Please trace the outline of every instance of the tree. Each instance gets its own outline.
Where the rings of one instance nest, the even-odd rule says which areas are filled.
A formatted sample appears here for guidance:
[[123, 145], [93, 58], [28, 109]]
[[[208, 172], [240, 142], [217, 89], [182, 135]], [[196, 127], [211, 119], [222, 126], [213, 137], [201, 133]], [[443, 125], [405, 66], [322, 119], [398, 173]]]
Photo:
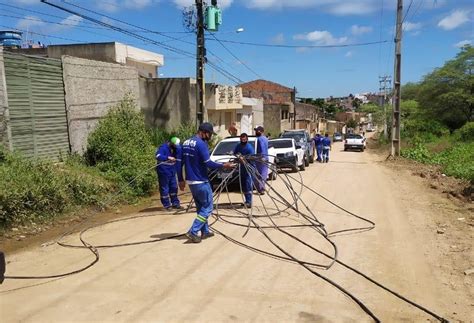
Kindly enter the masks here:
[[359, 98], [354, 98], [352, 101], [352, 106], [354, 109], [354, 110], [358, 111], [362, 103], [363, 103], [362, 100], [358, 99]]
[[468, 45], [462, 48], [455, 59], [446, 62], [444, 66], [425, 76], [420, 85], [417, 97], [419, 103], [431, 117], [442, 122], [452, 130], [459, 128], [467, 122], [474, 120], [474, 48]]
[[355, 119], [351, 119], [346, 123], [348, 124], [346, 124], [348, 128], [350, 128], [355, 129], [358, 125], [357, 121]]

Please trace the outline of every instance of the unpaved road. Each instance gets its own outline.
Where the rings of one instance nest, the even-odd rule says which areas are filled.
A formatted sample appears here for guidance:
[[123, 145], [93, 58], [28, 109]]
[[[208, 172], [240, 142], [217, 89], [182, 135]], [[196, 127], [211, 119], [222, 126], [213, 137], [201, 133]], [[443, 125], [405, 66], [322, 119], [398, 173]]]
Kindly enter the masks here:
[[[93, 267], [79, 274], [48, 282], [36, 280], [27, 281], [7, 280], [0, 287], [0, 316], [2, 322], [100, 322], [113, 321], [140, 322], [151, 321], [174, 322], [192, 321], [209, 322], [235, 321], [300, 322], [329, 322], [372, 321], [358, 305], [331, 285], [294, 263], [275, 259], [246, 249], [218, 235], [199, 244], [188, 244], [181, 238], [156, 243], [110, 249], [100, 249], [100, 261]], [[317, 190], [336, 203], [375, 222], [376, 228], [367, 232], [334, 237], [341, 260], [408, 298], [453, 321], [472, 322], [474, 310], [471, 276], [462, 274], [464, 270], [474, 267], [472, 249], [472, 227], [464, 222], [472, 220], [472, 215], [462, 213], [455, 204], [436, 192], [432, 192], [419, 180], [402, 171], [385, 167], [380, 156], [366, 152], [343, 152], [341, 142], [334, 145], [330, 164], [313, 164], [302, 173], [305, 184]], [[173, 215], [151, 210], [139, 214], [152, 216], [119, 222], [96, 228], [85, 234], [86, 240], [94, 245], [139, 241], [186, 231], [194, 217], [193, 213]], [[389, 294], [336, 263], [331, 269], [317, 271], [343, 286], [360, 300], [383, 321], [425, 321], [431, 317]], [[7, 275], [47, 275], [74, 270], [91, 262], [94, 258], [89, 251], [65, 248], [51, 244], [7, 256]], [[364, 225], [305, 190], [301, 196], [330, 231]], [[260, 232], [253, 229], [244, 237], [245, 228], [217, 221], [215, 228], [240, 242], [281, 255]], [[328, 261], [307, 248], [268, 229], [269, 235], [289, 252], [303, 260], [324, 263]], [[307, 228], [294, 228], [290, 232], [328, 252], [328, 244]], [[298, 224], [301, 219], [290, 215], [278, 221]], [[63, 240], [78, 245], [77, 234]], [[281, 182], [270, 183], [282, 191]], [[436, 233], [441, 226], [445, 234]]]

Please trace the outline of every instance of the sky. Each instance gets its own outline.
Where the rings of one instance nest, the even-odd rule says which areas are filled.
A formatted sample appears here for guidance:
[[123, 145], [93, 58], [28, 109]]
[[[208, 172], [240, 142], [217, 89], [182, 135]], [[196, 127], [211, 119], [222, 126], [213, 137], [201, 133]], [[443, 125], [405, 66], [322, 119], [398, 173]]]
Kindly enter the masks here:
[[[290, 87], [297, 87], [298, 97], [327, 97], [378, 91], [380, 76], [393, 75], [394, 57], [394, 32], [396, 17], [396, 0], [217, 0], [222, 10], [223, 22], [218, 32], [206, 34], [207, 58], [218, 70], [208, 65], [206, 69], [206, 81], [232, 85], [257, 79], [265, 79]], [[30, 32], [24, 35], [35, 42], [40, 41], [46, 45], [85, 42], [104, 42], [117, 41], [164, 55], [165, 64], [159, 71], [161, 77], [195, 77], [196, 66], [194, 58], [189, 56], [196, 53], [196, 35], [184, 26], [183, 8], [193, 8], [194, 0], [54, 0], [48, 1], [135, 34], [127, 35], [47, 5], [38, 0], [0, 0], [0, 29], [17, 29]], [[402, 47], [402, 84], [419, 81], [434, 69], [443, 65], [445, 61], [454, 58], [462, 45], [474, 43], [474, 2], [470, 0], [404, 0], [404, 27]], [[243, 43], [278, 45], [262, 47]], [[136, 34], [147, 38], [136, 39]], [[235, 32], [242, 27], [244, 32]]]

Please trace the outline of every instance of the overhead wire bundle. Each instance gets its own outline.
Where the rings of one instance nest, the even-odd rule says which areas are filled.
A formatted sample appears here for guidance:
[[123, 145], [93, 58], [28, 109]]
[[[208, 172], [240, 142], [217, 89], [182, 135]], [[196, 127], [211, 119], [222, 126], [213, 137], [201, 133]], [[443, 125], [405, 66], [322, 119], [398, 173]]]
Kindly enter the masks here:
[[[251, 207], [238, 201], [243, 201], [243, 192], [238, 167], [225, 173], [215, 172], [209, 181], [214, 182], [216, 178], [222, 177], [214, 190], [214, 210], [211, 225], [212, 230], [234, 244], [266, 256], [296, 264], [333, 286], [351, 299], [376, 322], [381, 321], [360, 299], [341, 285], [316, 270], [329, 270], [335, 265], [339, 265], [353, 272], [398, 298], [421, 310], [442, 322], [447, 322], [447, 320], [426, 308], [410, 300], [342, 261], [338, 257], [338, 245], [330, 238], [343, 233], [368, 231], [375, 228], [375, 223], [370, 220], [344, 209], [304, 183], [301, 173], [283, 173], [278, 166], [259, 156], [236, 156], [232, 161], [239, 164], [253, 179], [253, 185], [256, 190], [256, 182], [264, 180], [257, 171], [256, 164], [263, 163], [277, 175], [275, 181], [267, 181], [265, 187], [265, 195], [254, 195], [254, 201]], [[113, 244], [94, 245], [86, 240], [84, 236], [89, 231], [97, 227], [124, 221], [129, 221], [156, 216], [156, 214], [146, 214], [118, 219], [91, 226], [79, 232], [80, 245], [69, 244], [62, 241], [65, 236], [73, 234], [74, 230], [67, 232], [56, 241], [58, 245], [69, 248], [90, 250], [94, 258], [89, 264], [79, 269], [65, 273], [41, 276], [24, 276], [6, 275], [5, 279], [20, 279], [24, 280], [45, 279], [56, 279], [80, 273], [97, 264], [100, 259], [99, 250], [102, 249], [149, 244], [182, 237], [184, 233], [165, 236], [160, 238]], [[341, 228], [331, 232], [325, 224], [321, 222], [304, 199], [310, 193], [312, 201], [316, 197], [339, 209], [342, 213], [366, 224], [365, 226], [350, 228]], [[288, 246], [278, 242], [274, 236], [276, 232], [281, 234], [325, 259], [320, 262], [308, 261], [295, 256]], [[251, 230], [257, 230], [278, 252], [271, 252], [259, 246], [252, 246], [242, 241]], [[314, 245], [308, 240], [316, 240], [299, 237], [289, 231], [296, 228], [308, 230], [325, 245]], [[237, 226], [243, 229], [241, 238], [232, 237], [225, 229]], [[4, 293], [35, 286], [36, 284], [0, 292]], [[191, 212], [193, 200], [184, 212]]]

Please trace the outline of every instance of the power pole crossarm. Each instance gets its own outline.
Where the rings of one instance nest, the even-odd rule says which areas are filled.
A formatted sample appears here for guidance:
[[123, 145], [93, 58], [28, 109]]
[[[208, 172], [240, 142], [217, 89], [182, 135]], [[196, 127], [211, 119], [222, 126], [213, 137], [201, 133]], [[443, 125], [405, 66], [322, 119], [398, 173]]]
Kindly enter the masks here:
[[397, 20], [395, 42], [395, 55], [394, 78], [393, 114], [392, 139], [391, 156], [395, 157], [400, 156], [400, 114], [401, 92], [401, 53], [402, 31], [403, 0], [397, 0]]

